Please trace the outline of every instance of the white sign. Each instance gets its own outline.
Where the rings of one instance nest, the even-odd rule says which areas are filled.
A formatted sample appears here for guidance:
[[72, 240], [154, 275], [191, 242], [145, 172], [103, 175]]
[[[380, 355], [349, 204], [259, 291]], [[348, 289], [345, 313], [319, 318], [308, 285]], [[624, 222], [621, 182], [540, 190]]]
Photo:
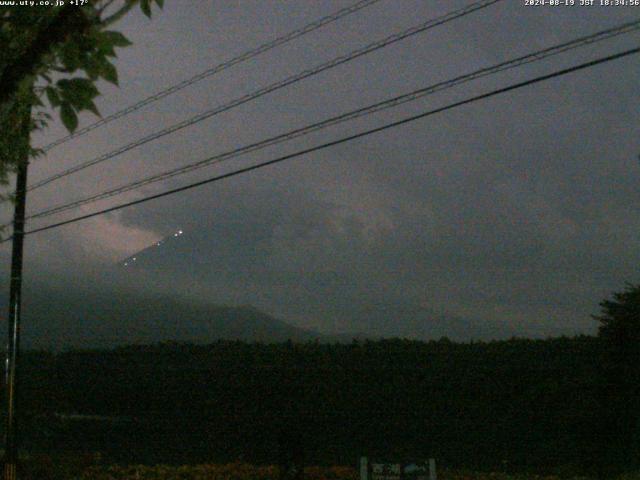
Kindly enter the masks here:
[[371, 480], [400, 480], [401, 476], [401, 464], [383, 464], [371, 463]]
[[427, 462], [413, 463], [404, 465], [400, 464], [370, 463], [367, 457], [360, 457], [360, 480], [437, 480], [435, 459], [431, 458]]

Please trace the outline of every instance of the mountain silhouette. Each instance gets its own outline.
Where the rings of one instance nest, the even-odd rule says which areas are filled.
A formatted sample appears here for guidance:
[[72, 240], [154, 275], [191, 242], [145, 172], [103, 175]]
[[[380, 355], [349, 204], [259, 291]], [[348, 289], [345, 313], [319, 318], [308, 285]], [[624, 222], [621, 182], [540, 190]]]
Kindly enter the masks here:
[[[209, 343], [219, 339], [268, 342], [295, 341], [308, 341], [322, 338], [321, 333], [296, 327], [250, 306], [229, 306], [201, 303], [178, 297], [103, 291], [67, 291], [62, 288], [30, 288], [23, 302], [22, 333], [22, 345], [26, 348], [39, 348], [57, 350], [69, 348], [106, 348], [126, 344], [147, 344], [171, 340], [180, 342]], [[6, 299], [2, 299], [3, 320], [6, 319]]]

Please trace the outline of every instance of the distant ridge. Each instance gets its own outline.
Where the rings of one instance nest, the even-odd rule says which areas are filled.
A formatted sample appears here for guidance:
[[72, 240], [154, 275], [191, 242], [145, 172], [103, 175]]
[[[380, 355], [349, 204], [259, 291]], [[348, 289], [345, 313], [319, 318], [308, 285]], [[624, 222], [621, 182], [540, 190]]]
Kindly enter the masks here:
[[[321, 337], [318, 333], [295, 327], [253, 308], [212, 305], [199, 305], [175, 298], [131, 298], [125, 299], [121, 297], [118, 302], [94, 300], [90, 306], [74, 305], [69, 302], [62, 308], [33, 301], [25, 310], [25, 324], [33, 327], [25, 332], [25, 343], [53, 347], [57, 345], [91, 347], [107, 347], [125, 344], [143, 344], [169, 340], [198, 343], [207, 343], [220, 339], [271, 342], [312, 340]], [[46, 325], [38, 319], [47, 317]], [[34, 334], [26, 335], [32, 329]]]
[[[109, 292], [103, 290], [79, 292], [42, 287], [30, 289], [23, 304], [22, 343], [26, 349], [39, 348], [50, 350], [62, 350], [70, 348], [106, 348], [134, 344], [150, 344], [167, 341], [185, 342], [205, 344], [221, 340], [237, 340], [268, 343], [288, 341], [301, 342], [313, 341], [342, 343], [365, 338], [362, 334], [323, 335], [319, 332], [294, 326], [270, 315], [250, 305], [234, 306], [200, 303], [179, 297]], [[6, 310], [5, 301], [0, 300], [0, 305]]]

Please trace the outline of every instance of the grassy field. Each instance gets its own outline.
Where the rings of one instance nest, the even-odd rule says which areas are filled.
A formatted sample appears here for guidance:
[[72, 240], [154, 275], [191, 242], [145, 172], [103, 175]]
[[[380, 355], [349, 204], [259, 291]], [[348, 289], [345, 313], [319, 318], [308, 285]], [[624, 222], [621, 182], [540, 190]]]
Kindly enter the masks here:
[[[92, 467], [86, 470], [79, 479], [84, 480], [215, 480], [278, 480], [278, 468], [274, 466], [256, 466], [245, 464], [237, 463], [225, 465], [204, 465], [173, 467], [165, 466]], [[556, 476], [532, 475], [515, 475], [500, 473], [479, 473], [441, 470], [438, 474], [438, 480], [561, 480]], [[358, 480], [359, 476], [357, 470], [351, 467], [334, 466], [336, 467], [305, 467], [304, 480]], [[640, 480], [640, 474], [620, 476], [615, 480]], [[570, 480], [588, 480], [587, 477], [574, 477]]]
[[[24, 480], [172, 480], [278, 480], [279, 474], [278, 467], [273, 465], [260, 466], [243, 463], [191, 465], [178, 466], [160, 465], [151, 466], [139, 465], [122, 466], [118, 465], [95, 465], [95, 458], [74, 456], [69, 458], [61, 457], [54, 460], [50, 457], [30, 457], [28, 461], [23, 461], [20, 478]], [[594, 480], [589, 477], [522, 474], [492, 473], [438, 469], [438, 480]], [[348, 466], [337, 466], [327, 467], [311, 466], [304, 469], [304, 480], [359, 480], [359, 473], [355, 468]], [[640, 473], [618, 476], [610, 480], [640, 480]]]

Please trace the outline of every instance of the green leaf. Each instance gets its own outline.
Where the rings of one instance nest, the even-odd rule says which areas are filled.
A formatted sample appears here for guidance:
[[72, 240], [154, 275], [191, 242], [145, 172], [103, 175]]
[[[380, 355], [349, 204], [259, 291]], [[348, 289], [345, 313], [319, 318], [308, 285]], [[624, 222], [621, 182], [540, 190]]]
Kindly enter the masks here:
[[75, 78], [71, 79], [63, 79], [57, 82], [59, 89], [59, 103], [65, 103], [72, 107], [77, 112], [84, 110], [98, 111], [97, 110], [92, 100], [99, 94], [98, 90], [90, 79], [82, 78]]
[[71, 106], [67, 103], [62, 103], [60, 111], [61, 119], [64, 125], [70, 133], [73, 133], [76, 129], [78, 125], [78, 121], [76, 113]]
[[77, 70], [81, 66], [82, 60], [81, 50], [76, 42], [70, 41], [63, 44], [60, 54], [61, 60], [65, 68], [71, 71]]
[[106, 61], [101, 66], [101, 72], [100, 76], [101, 76], [107, 81], [117, 86], [118, 84], [118, 77], [116, 68], [110, 62]]
[[156, 2], [160, 9], [162, 9], [164, 5], [164, 0], [156, 0]]
[[97, 90], [92, 81], [85, 78], [78, 77], [70, 79], [63, 79], [58, 81], [57, 84], [59, 88], [66, 92], [75, 91], [82, 92], [83, 95], [91, 96], [97, 94]]
[[32, 100], [32, 105], [40, 107], [43, 107], [44, 105], [39, 97], [34, 97]]
[[99, 57], [93, 56], [92, 55], [85, 66], [85, 72], [89, 78], [89, 79], [93, 81], [97, 80], [100, 75], [101, 71], [101, 65], [106, 61], [105, 57]]
[[96, 116], [101, 117], [101, 115], [94, 102], [90, 100], [89, 100], [84, 108], [87, 110], [88, 110], [95, 114]]
[[141, 0], [140, 5], [142, 12], [149, 18], [151, 18], [151, 9], [150, 0]]
[[67, 92], [72, 95], [80, 98], [87, 99], [92, 99], [100, 93], [90, 79], [80, 78], [74, 78], [67, 81]]
[[114, 31], [105, 31], [101, 32], [100, 45], [111, 45], [117, 47], [126, 47], [133, 44], [121, 33]]
[[116, 32], [112, 32], [96, 31], [93, 35], [95, 42], [95, 48], [93, 48], [88, 56], [87, 61], [91, 60], [95, 56], [103, 56], [109, 54], [114, 54], [114, 45], [111, 39], [111, 33], [118, 33]]

